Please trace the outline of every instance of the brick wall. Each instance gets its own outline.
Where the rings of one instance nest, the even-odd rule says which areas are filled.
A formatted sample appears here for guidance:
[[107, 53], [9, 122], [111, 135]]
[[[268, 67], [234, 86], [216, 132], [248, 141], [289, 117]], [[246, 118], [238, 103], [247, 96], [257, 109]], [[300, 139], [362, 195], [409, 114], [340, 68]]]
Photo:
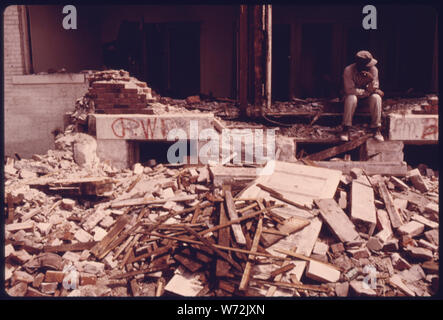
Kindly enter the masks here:
[[25, 75], [24, 51], [22, 43], [23, 34], [19, 17], [21, 8], [17, 6], [8, 6], [4, 12], [4, 135], [4, 154], [10, 156], [17, 152], [21, 157], [30, 157], [33, 153], [41, 154], [46, 153], [49, 148], [54, 148], [54, 139], [51, 133], [54, 129], [59, 128], [63, 129], [63, 117], [66, 112], [74, 110], [75, 100], [83, 95], [87, 90], [87, 84], [84, 80], [84, 76], [77, 74]]
[[15, 75], [21, 75], [25, 72], [23, 51], [21, 45], [21, 33], [19, 19], [19, 6], [11, 5], [6, 8], [4, 12], [4, 81], [5, 103], [6, 106], [11, 93], [13, 89], [12, 78]]

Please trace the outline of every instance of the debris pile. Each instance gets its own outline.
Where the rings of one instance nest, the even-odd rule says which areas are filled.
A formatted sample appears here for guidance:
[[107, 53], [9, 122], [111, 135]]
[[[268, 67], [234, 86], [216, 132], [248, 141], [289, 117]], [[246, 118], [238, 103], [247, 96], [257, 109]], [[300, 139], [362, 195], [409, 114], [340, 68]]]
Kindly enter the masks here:
[[[117, 170], [107, 163], [85, 158], [84, 154], [94, 154], [94, 142], [82, 134], [68, 133], [57, 137], [57, 149], [19, 161], [9, 158], [5, 165], [5, 284], [8, 294], [15, 296], [304, 296], [428, 296], [437, 292], [438, 280], [439, 242], [438, 173], [424, 167], [410, 170], [405, 177], [368, 175], [361, 169], [352, 169], [349, 175], [333, 170], [298, 163], [274, 162], [272, 174], [257, 176], [256, 168], [224, 166], [176, 166], [160, 164], [152, 167], [135, 164], [132, 169]], [[252, 173], [246, 178], [245, 169]]]

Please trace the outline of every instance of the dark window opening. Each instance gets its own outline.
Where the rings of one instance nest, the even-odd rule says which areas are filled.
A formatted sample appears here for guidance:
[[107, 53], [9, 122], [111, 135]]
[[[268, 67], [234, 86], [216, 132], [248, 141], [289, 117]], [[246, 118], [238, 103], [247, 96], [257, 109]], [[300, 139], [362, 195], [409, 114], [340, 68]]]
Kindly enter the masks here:
[[285, 101], [289, 100], [289, 86], [290, 64], [290, 24], [275, 24], [272, 28], [272, 99], [275, 101]]
[[301, 75], [298, 74], [302, 98], [311, 97], [317, 97], [321, 98], [325, 97], [336, 96], [336, 93], [331, 93], [332, 84], [331, 80], [332, 60], [332, 24], [328, 23], [304, 23], [302, 29], [301, 68]]

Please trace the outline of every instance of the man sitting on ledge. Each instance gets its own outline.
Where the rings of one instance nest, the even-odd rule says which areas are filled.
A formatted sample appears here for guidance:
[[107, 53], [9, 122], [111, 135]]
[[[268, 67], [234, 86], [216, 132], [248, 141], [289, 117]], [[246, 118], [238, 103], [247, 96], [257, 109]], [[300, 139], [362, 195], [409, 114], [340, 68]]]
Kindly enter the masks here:
[[378, 70], [375, 66], [377, 62], [368, 51], [359, 51], [355, 56], [355, 62], [344, 69], [343, 77], [345, 94], [344, 101], [343, 128], [340, 138], [343, 141], [349, 141], [349, 130], [352, 125], [352, 119], [358, 103], [359, 102], [369, 105], [371, 117], [371, 122], [370, 127], [374, 134], [374, 138], [379, 141], [385, 141], [380, 131], [381, 123], [382, 98], [384, 94], [379, 88]]

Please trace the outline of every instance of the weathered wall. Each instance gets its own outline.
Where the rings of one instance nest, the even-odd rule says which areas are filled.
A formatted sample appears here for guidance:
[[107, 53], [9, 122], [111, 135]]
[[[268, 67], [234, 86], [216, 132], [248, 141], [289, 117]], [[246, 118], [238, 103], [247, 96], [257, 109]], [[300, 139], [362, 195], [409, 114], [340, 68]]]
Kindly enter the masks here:
[[35, 72], [45, 72], [50, 68], [55, 69], [66, 68], [68, 72], [78, 72], [84, 69], [97, 69], [103, 66], [102, 44], [116, 39], [121, 22], [125, 20], [135, 22], [155, 23], [168, 22], [201, 22], [200, 59], [200, 74], [201, 92], [207, 94], [211, 92], [216, 96], [225, 97], [230, 97], [232, 93], [234, 28], [237, 6], [192, 6], [188, 5], [160, 6], [149, 5], [143, 6], [107, 6], [101, 7], [77, 6], [78, 22], [78, 30], [64, 30], [62, 26], [63, 15], [62, 10], [63, 6], [37, 6], [29, 6], [30, 17], [31, 37]]
[[100, 40], [100, 16], [98, 8], [94, 7], [88, 8], [77, 6], [77, 30], [65, 30], [61, 24], [65, 15], [62, 13], [63, 5], [29, 5], [30, 34], [33, 58], [34, 73], [47, 72], [49, 68], [57, 70], [64, 68], [69, 72], [78, 72], [85, 69], [96, 69], [102, 66], [102, 56]]
[[16, 153], [25, 158], [29, 157], [36, 153], [41, 154], [46, 153], [48, 149], [54, 148], [54, 138], [51, 132], [57, 128], [63, 129], [63, 117], [66, 112], [74, 110], [75, 100], [84, 95], [88, 86], [84, 79], [84, 75], [80, 74], [52, 74], [50, 75], [29, 75], [15, 76], [10, 80], [8, 92], [5, 95], [6, 100], [5, 107], [5, 125], [4, 129], [5, 133], [5, 154], [10, 156]]
[[179, 22], [201, 22], [200, 52], [200, 74], [201, 92], [207, 94], [212, 92], [214, 96], [223, 97], [231, 97], [233, 74], [233, 53], [234, 29], [238, 6], [210, 6], [198, 5], [194, 6], [188, 5], [159, 6], [155, 5], [149, 5], [145, 6], [108, 6], [103, 12], [103, 21], [101, 25], [101, 39], [102, 43], [108, 42], [116, 39], [121, 22], [125, 20], [135, 22], [143, 20], [146, 23]]

